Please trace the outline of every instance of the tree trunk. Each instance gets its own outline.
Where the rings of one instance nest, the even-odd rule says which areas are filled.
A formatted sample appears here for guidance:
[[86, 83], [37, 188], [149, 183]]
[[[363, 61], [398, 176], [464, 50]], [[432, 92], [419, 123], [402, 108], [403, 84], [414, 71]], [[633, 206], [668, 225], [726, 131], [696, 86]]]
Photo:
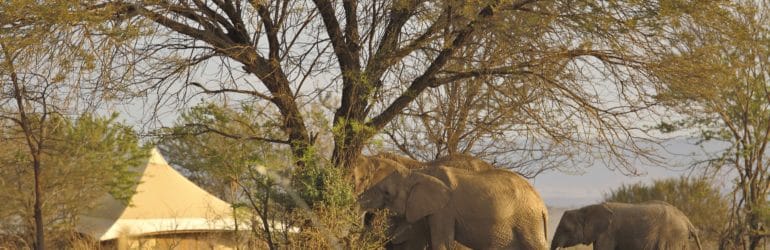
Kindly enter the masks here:
[[750, 236], [749, 243], [749, 249], [752, 250], [758, 249], [760, 241], [761, 241], [761, 237], [754, 236]]
[[[3, 51], [7, 61], [5, 62], [6, 66], [10, 69], [11, 82], [13, 86], [13, 93], [18, 109], [19, 118], [15, 120], [22, 129], [24, 133], [28, 148], [33, 159], [34, 187], [34, 202], [35, 236], [35, 242], [34, 246], [36, 250], [45, 249], [43, 221], [41, 205], [42, 197], [40, 186], [40, 175], [41, 169], [40, 158], [43, 140], [45, 136], [45, 113], [39, 121], [40, 127], [40, 133], [37, 140], [34, 139], [32, 129], [30, 126], [30, 120], [26, 112], [24, 102], [24, 95], [25, 90], [17, 75], [12, 61], [8, 61], [12, 57], [10, 52], [3, 47]], [[43, 110], [46, 110], [45, 102], [43, 102]]]
[[34, 172], [34, 208], [35, 230], [35, 249], [40, 250], [45, 249], [44, 231], [42, 213], [41, 205], [41, 201], [42, 197], [40, 187], [40, 164], [39, 155], [35, 155], [37, 156], [33, 156], [34, 160], [33, 166]]
[[758, 249], [760, 243], [763, 237], [758, 234], [760, 228], [760, 224], [759, 215], [753, 211], [759, 207], [757, 206], [753, 206], [756, 208], [752, 208], [752, 212], [748, 215], [749, 219], [749, 238], [748, 236], [749, 242], [748, 249], [753, 250]]
[[[365, 121], [368, 114], [367, 106], [372, 105], [367, 101], [371, 93], [371, 89], [375, 87], [369, 83], [347, 78], [344, 80], [343, 95], [340, 108], [338, 108], [335, 114], [334, 121], [335, 128], [341, 129], [335, 135], [335, 140], [334, 151], [332, 156], [333, 162], [336, 167], [340, 167], [349, 168], [351, 165], [360, 154], [366, 142], [376, 133], [376, 129], [368, 126]], [[358, 74], [358, 70], [353, 73]]]
[[354, 161], [360, 156], [365, 142], [368, 141], [369, 137], [361, 133], [357, 133], [350, 128], [350, 126], [346, 126], [344, 134], [336, 139], [332, 158], [333, 160], [334, 166], [339, 167], [349, 168]]

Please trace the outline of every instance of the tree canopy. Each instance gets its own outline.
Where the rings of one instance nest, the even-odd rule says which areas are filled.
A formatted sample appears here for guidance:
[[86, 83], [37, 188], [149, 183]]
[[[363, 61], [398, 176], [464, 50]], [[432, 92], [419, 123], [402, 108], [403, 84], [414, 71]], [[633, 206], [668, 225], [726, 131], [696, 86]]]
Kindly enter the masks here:
[[[269, 140], [290, 146], [296, 159], [300, 159], [315, 142], [317, 132], [309, 129], [300, 108], [311, 101], [331, 96], [328, 114], [334, 130], [334, 151], [332, 158], [337, 165], [344, 165], [356, 156], [364, 145], [426, 91], [451, 83], [463, 83], [480, 78], [500, 103], [495, 109], [505, 109], [512, 105], [521, 106], [513, 96], [537, 96], [537, 100], [520, 109], [529, 121], [522, 125], [523, 129], [536, 128], [556, 145], [569, 141], [587, 141], [587, 148], [607, 150], [614, 156], [642, 152], [628, 139], [638, 137], [636, 127], [628, 125], [626, 115], [649, 105], [644, 84], [651, 82], [645, 65], [666, 48], [663, 41], [651, 38], [664, 32], [669, 20], [682, 14], [682, 10], [695, 11], [694, 3], [680, 2], [673, 4], [644, 1], [523, 1], [280, 1], [176, 1], [112, 2], [108, 5], [135, 19], [152, 21], [160, 31], [136, 50], [145, 61], [144, 79], [135, 79], [154, 87], [181, 84], [181, 88], [162, 87], [162, 93], [200, 93], [258, 100], [274, 107], [281, 134]], [[629, 164], [618, 164], [624, 171], [635, 172]], [[603, 87], [617, 98], [604, 99]], [[583, 131], [586, 136], [573, 136], [576, 131]], [[610, 162], [622, 157], [608, 157]]]

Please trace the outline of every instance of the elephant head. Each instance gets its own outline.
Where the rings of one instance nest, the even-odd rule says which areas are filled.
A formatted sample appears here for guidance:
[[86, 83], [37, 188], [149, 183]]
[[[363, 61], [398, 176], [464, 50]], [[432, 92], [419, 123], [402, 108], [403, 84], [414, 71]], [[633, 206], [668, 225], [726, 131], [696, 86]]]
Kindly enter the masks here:
[[580, 244], [590, 244], [594, 242], [602, 232], [607, 231], [611, 222], [612, 210], [605, 204], [598, 204], [584, 207], [576, 210], [571, 210], [565, 211], [559, 223], [551, 243], [551, 250], [563, 247], [568, 247]]
[[409, 170], [402, 167], [398, 168], [377, 183], [373, 185], [360, 195], [358, 201], [362, 208], [369, 210], [381, 209], [386, 208], [392, 212], [399, 216], [404, 216], [409, 223], [413, 223], [418, 220], [437, 211], [446, 206], [449, 201], [450, 196], [450, 192], [449, 188], [436, 178], [431, 176]]
[[349, 178], [354, 182], [354, 191], [356, 194], [360, 194], [374, 184], [378, 182], [399, 168], [404, 168], [401, 163], [388, 159], [376, 156], [360, 156], [352, 165]]

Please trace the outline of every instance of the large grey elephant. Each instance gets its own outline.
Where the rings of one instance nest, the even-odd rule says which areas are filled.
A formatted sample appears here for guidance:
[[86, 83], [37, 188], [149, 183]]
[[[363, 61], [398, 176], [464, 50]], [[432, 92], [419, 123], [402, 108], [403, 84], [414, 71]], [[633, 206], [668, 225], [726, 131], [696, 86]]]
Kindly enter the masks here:
[[697, 235], [697, 231], [686, 216], [677, 208], [663, 201], [650, 201], [645, 203], [635, 204], [608, 202], [588, 206], [574, 210], [569, 210], [564, 213], [555, 233], [550, 250], [582, 244], [592, 244], [595, 250], [606, 249], [651, 250], [688, 249], [690, 237], [694, 238], [698, 248], [701, 249], [701, 245]]
[[[488, 163], [475, 157], [463, 154], [455, 154], [441, 157], [433, 161], [427, 162], [422, 162], [418, 161], [391, 153], [381, 153], [373, 156], [363, 156], [358, 159], [352, 170], [352, 178], [354, 179], [355, 189], [357, 194], [370, 187], [372, 183], [378, 182], [391, 173], [400, 165], [412, 169], [417, 169], [430, 168], [440, 166], [445, 166], [476, 171], [492, 170], [494, 167]], [[426, 248], [430, 243], [427, 221], [423, 219], [413, 223], [409, 223], [401, 216], [394, 216], [388, 219], [389, 225], [387, 235], [390, 239], [386, 245], [386, 249], [401, 250], [420, 250]], [[457, 243], [453, 243], [451, 249], [458, 250], [468, 249]]]
[[472, 156], [463, 154], [454, 154], [441, 157], [433, 161], [423, 162], [391, 153], [381, 153], [373, 156], [361, 156], [354, 163], [351, 170], [351, 176], [353, 180], [355, 193], [359, 194], [374, 183], [379, 181], [394, 170], [396, 165], [402, 166], [411, 169], [417, 169], [444, 166], [477, 171], [481, 171], [493, 169], [494, 167], [488, 163], [482, 160]]
[[439, 166], [414, 171], [401, 166], [396, 166], [394, 171], [368, 189], [359, 196], [359, 202], [363, 208], [372, 210], [386, 208], [405, 219], [409, 223], [414, 223], [423, 219], [427, 221], [432, 249], [446, 249], [454, 240], [474, 249], [547, 249], [546, 232], [547, 210], [542, 200], [532, 186], [524, 178], [510, 171], [496, 169], [478, 172], [468, 170]]
[[479, 171], [489, 170], [495, 167], [485, 161], [473, 156], [465, 154], [451, 154], [444, 156], [442, 156], [432, 161], [424, 162], [419, 161], [392, 153], [385, 152], [375, 155], [375, 157], [387, 159], [397, 162], [410, 169], [417, 169], [431, 167], [442, 166]]

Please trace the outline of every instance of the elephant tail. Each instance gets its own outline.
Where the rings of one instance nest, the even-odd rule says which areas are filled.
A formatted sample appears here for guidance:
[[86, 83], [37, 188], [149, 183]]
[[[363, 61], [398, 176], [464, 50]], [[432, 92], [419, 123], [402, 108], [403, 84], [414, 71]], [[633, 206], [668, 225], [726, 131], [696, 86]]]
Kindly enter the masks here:
[[697, 233], [693, 232], [691, 233], [693, 237], [694, 237], [699, 250], [702, 250], [703, 249], [701, 243], [699, 239], [699, 235], [698, 237]]
[[544, 210], [541, 214], [543, 223], [543, 227], [544, 237], [546, 243], [548, 242], [548, 238], [547, 227], [548, 227], [547, 220], [547, 210]]
[[690, 235], [691, 236], [695, 239], [698, 249], [701, 250], [703, 249], [698, 235], [698, 229], [694, 227], [691, 223], [688, 223], [688, 224]]

